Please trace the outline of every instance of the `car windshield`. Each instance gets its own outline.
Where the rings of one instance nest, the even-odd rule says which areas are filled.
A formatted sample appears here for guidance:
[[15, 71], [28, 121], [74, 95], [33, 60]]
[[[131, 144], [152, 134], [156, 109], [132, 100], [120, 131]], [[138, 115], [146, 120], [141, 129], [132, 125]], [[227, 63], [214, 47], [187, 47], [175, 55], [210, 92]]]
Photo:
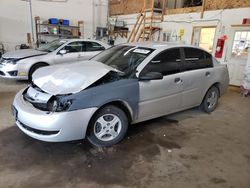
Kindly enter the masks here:
[[51, 42], [49, 42], [49, 43], [42, 46], [38, 48], [37, 49], [37, 50], [47, 52], [52, 52], [57, 49], [65, 43], [68, 41], [64, 40], [55, 40]]
[[119, 46], [115, 46], [106, 50], [91, 59], [102, 63], [103, 63], [116, 69], [126, 74], [132, 73], [141, 62], [148, 56], [153, 52], [153, 49], [140, 47], [132, 46], [121, 45]]

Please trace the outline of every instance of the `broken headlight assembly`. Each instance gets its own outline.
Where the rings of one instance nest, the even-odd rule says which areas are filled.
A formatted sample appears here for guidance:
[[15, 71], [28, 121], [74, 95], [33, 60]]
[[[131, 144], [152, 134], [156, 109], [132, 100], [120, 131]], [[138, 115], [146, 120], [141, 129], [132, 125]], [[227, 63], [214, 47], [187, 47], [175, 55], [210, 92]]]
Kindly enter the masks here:
[[52, 112], [63, 112], [68, 110], [72, 104], [73, 100], [72, 99], [66, 100], [62, 100], [61, 97], [51, 97], [53, 98], [49, 100], [48, 105], [48, 109]]
[[[28, 93], [29, 87], [27, 87], [24, 91], [22, 95], [23, 95], [24, 100], [28, 101], [30, 103], [36, 108], [43, 111], [52, 112], [63, 112], [68, 110], [72, 104], [73, 100], [74, 99], [69, 98], [69, 95], [63, 95], [51, 96], [47, 101], [46, 97], [46, 93], [45, 93], [39, 88], [33, 84], [31, 87], [34, 89], [32, 90], [36, 90], [36, 94], [34, 97], [31, 93], [31, 97]], [[40, 98], [38, 97], [39, 95], [40, 97]], [[44, 94], [45, 96], [43, 96]]]

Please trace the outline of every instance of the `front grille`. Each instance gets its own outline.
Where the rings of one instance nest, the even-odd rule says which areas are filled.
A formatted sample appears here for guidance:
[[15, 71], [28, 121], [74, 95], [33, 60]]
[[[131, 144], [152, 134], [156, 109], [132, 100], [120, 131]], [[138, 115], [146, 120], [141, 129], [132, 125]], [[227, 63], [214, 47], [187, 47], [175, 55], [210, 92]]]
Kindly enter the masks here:
[[18, 121], [23, 128], [29, 131], [40, 135], [44, 135], [49, 136], [50, 135], [54, 135], [60, 132], [58, 131], [48, 131], [36, 129], [30, 127], [26, 125], [19, 121]]
[[0, 70], [0, 75], [5, 76], [5, 73], [1, 71]]

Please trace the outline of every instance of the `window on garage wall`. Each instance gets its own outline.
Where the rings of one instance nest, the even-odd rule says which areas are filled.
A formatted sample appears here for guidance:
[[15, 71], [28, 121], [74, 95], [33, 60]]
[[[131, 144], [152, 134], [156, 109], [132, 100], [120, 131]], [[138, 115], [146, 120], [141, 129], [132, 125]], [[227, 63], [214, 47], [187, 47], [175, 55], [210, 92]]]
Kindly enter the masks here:
[[247, 59], [247, 58], [249, 51], [248, 51], [250, 47], [250, 31], [236, 31], [235, 34], [232, 49], [232, 58], [238, 57], [239, 58], [243, 58]]
[[212, 53], [214, 44], [214, 39], [216, 30], [216, 26], [203, 26], [201, 27], [194, 27], [193, 30], [192, 41], [192, 45], [198, 46], [204, 49], [210, 53]]

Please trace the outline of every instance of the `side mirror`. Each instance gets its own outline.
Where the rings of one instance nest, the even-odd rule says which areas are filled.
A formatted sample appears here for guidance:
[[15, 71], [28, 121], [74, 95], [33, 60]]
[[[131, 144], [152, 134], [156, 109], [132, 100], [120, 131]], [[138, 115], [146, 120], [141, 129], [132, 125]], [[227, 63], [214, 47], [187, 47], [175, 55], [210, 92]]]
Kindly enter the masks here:
[[67, 51], [65, 50], [61, 50], [60, 49], [59, 54], [63, 55], [67, 53]]
[[142, 80], [158, 80], [163, 79], [163, 74], [159, 72], [149, 72], [145, 74], [140, 76], [139, 79]]

